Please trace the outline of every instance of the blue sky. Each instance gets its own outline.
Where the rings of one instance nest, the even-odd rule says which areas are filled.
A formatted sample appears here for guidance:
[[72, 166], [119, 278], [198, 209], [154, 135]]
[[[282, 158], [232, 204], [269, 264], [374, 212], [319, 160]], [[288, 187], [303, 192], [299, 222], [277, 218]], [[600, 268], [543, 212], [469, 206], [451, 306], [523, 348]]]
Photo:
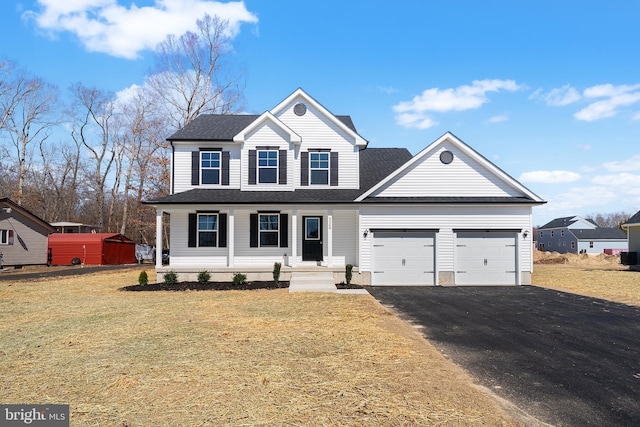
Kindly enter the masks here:
[[0, 58], [13, 59], [28, 70], [65, 90], [74, 82], [117, 92], [140, 83], [150, 68], [150, 49], [169, 33], [181, 34], [206, 12], [229, 19], [233, 31], [234, 63], [245, 75], [244, 107], [247, 112], [260, 113], [271, 108], [300, 86], [335, 114], [350, 114], [360, 134], [370, 141], [370, 147], [406, 147], [414, 154], [449, 130], [549, 202], [534, 209], [534, 225], [541, 225], [554, 217], [640, 210], [640, 46], [637, 27], [640, 1], [473, 1], [247, 0], [243, 2], [217, 2], [202, 0], [147, 0], [134, 2], [119, 0], [7, 0], [0, 2]]

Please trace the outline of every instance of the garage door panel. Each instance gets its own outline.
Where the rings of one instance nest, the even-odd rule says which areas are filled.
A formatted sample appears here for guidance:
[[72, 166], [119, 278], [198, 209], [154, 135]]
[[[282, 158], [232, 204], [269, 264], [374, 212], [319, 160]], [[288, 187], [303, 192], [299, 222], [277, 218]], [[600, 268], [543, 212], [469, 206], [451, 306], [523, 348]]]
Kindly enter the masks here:
[[408, 232], [398, 231], [388, 232], [374, 232], [373, 259], [373, 271], [374, 277], [373, 284], [378, 285], [431, 285], [435, 284], [434, 275], [434, 246], [435, 238], [433, 232]]
[[456, 272], [455, 283], [462, 285], [490, 285], [517, 284], [516, 264], [517, 260], [516, 253], [516, 243], [517, 233], [513, 232], [462, 232], [457, 234], [456, 255]]

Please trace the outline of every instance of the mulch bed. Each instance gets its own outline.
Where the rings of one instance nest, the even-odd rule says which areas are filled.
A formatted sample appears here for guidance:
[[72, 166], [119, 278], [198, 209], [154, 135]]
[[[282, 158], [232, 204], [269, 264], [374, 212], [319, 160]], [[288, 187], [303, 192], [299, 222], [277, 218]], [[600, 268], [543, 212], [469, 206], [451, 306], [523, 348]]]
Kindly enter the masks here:
[[[196, 290], [200, 291], [207, 290], [245, 290], [272, 289], [289, 288], [289, 281], [280, 282], [277, 284], [272, 281], [259, 281], [247, 282], [244, 284], [235, 284], [232, 282], [210, 282], [203, 284], [196, 282], [188, 282], [181, 282], [171, 285], [162, 283], [150, 284], [144, 286], [140, 285], [133, 285], [120, 288], [123, 291], [181, 291]], [[347, 285], [346, 283], [336, 284], [337, 289], [361, 289], [363, 286], [352, 284]]]
[[181, 282], [171, 285], [162, 283], [143, 285], [133, 285], [120, 288], [120, 290], [127, 291], [176, 291], [199, 290], [247, 290], [270, 289], [289, 288], [289, 281], [281, 282], [277, 284], [272, 281], [259, 281], [247, 282], [243, 284], [235, 284], [232, 282], [210, 282], [203, 284], [196, 281], [193, 282], [190, 281], [186, 282]]

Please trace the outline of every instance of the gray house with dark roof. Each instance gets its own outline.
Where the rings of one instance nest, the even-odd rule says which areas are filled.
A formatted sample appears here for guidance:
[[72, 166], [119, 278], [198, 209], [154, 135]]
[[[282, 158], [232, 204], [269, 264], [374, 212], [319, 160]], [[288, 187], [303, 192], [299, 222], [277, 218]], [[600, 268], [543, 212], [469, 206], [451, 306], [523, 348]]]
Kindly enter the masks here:
[[282, 263], [283, 280], [302, 283], [305, 274], [329, 277], [330, 285], [344, 280], [345, 265], [354, 265], [353, 282], [376, 285], [529, 284], [532, 270], [531, 208], [545, 202], [451, 133], [447, 133], [413, 157], [405, 148], [373, 148], [357, 131], [349, 116], [336, 116], [300, 88], [270, 110], [260, 115], [202, 115], [167, 139], [171, 144], [171, 195], [146, 202], [156, 207], [158, 251], [162, 246], [163, 221], [170, 220], [170, 266], [156, 264], [160, 279], [167, 271], [175, 271], [182, 280], [194, 279], [200, 270], [208, 270], [216, 280], [228, 280], [236, 272], [247, 274], [249, 280], [270, 279], [274, 263]]
[[609, 228], [599, 227], [595, 221], [578, 216], [571, 216], [554, 219], [538, 229], [537, 241], [538, 249], [544, 251], [553, 251], [561, 253], [616, 253], [627, 250], [627, 235], [620, 228]]

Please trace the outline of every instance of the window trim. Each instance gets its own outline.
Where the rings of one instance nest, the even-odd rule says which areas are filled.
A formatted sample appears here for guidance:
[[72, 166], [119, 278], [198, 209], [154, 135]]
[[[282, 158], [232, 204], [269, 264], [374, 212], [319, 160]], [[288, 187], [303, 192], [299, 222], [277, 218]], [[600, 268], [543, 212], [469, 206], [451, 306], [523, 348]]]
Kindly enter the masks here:
[[[220, 214], [218, 213], [197, 213], [196, 220], [196, 247], [218, 247], [219, 245]], [[200, 218], [204, 216], [216, 216], [215, 226], [215, 230], [200, 230]], [[214, 245], [201, 245], [200, 238], [200, 234], [205, 232], [211, 232], [215, 233]]]
[[[221, 151], [213, 150], [201, 150], [199, 153], [199, 175], [200, 185], [217, 186], [222, 185], [222, 156]], [[205, 183], [203, 179], [203, 170], [217, 170], [218, 183]], [[202, 161], [203, 163], [203, 154], [213, 155], [217, 155], [218, 167], [204, 167]]]
[[[280, 151], [276, 148], [274, 149], [262, 149], [256, 150], [256, 183], [264, 185], [273, 184], [279, 184], [280, 156]], [[263, 166], [260, 165], [260, 153], [275, 153], [275, 166], [269, 166], [271, 165]], [[262, 182], [261, 180], [260, 171], [264, 169], [265, 170], [275, 170], [275, 182]], [[266, 158], [267, 162], [274, 159]]]
[[589, 243], [589, 247], [592, 248], [594, 248], [594, 241], [590, 241]]
[[[265, 213], [258, 213], [258, 236], [257, 234], [258, 242], [258, 247], [272, 248], [276, 247], [280, 247], [280, 232], [281, 228], [280, 219], [280, 213]], [[276, 222], [277, 228], [275, 229], [262, 230], [261, 227], [262, 222], [261, 218], [266, 216], [271, 217], [276, 217]], [[262, 243], [262, 233], [275, 233], [277, 237], [276, 244], [271, 244], [267, 245]], [[268, 222], [271, 224], [271, 221]]]
[[11, 245], [10, 244], [10, 230], [1, 229], [0, 232], [0, 245], [5, 246]]
[[[329, 186], [331, 183], [331, 158], [330, 151], [309, 151], [309, 155], [308, 178], [309, 185], [318, 186]], [[326, 171], [326, 183], [314, 183], [312, 177], [312, 171]], [[312, 159], [313, 155], [320, 156], [325, 155], [326, 157], [327, 168], [317, 167], [315, 168], [311, 166], [313, 162], [324, 162], [324, 159], [320, 159], [316, 160]]]

